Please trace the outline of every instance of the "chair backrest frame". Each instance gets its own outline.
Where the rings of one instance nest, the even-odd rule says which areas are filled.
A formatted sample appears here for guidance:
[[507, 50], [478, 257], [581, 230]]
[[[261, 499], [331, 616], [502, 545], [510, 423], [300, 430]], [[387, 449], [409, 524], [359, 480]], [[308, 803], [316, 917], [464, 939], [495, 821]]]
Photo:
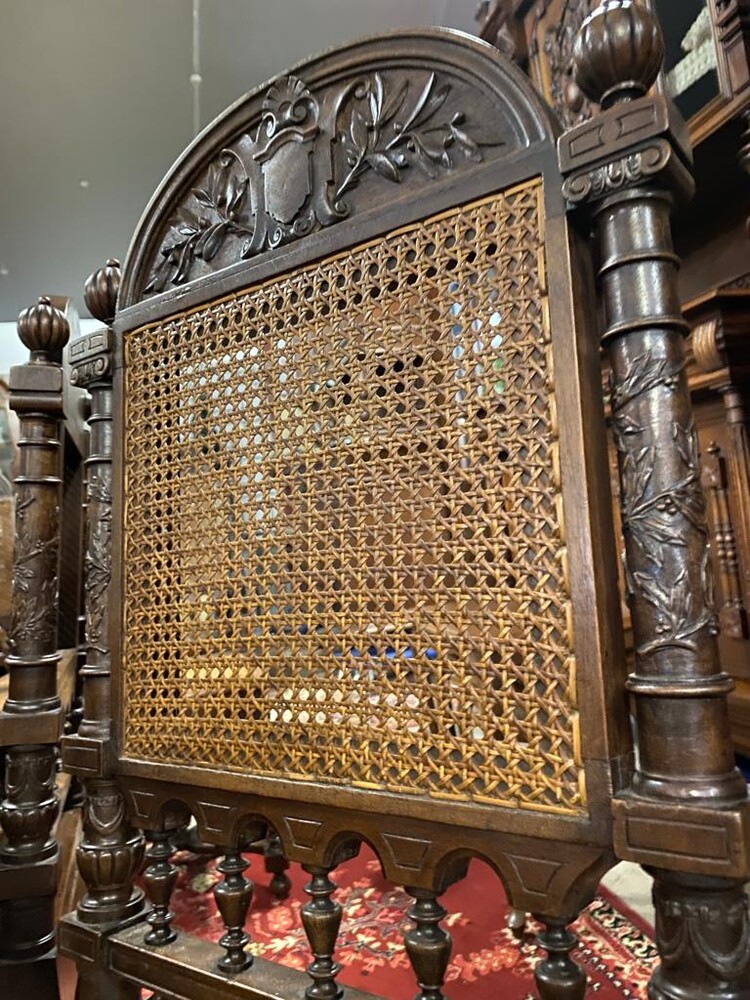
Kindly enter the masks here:
[[[123, 344], [134, 331], [269, 280], [451, 209], [512, 188], [537, 175], [542, 178], [545, 253], [550, 327], [555, 365], [560, 460], [575, 634], [576, 682], [587, 695], [579, 701], [581, 751], [587, 786], [586, 808], [526, 810], [412, 798], [395, 799], [391, 793], [191, 768], [158, 760], [130, 759], [123, 749], [123, 700], [122, 631], [115, 619], [112, 636], [114, 741], [118, 775], [137, 825], [156, 828], [159, 808], [176, 798], [196, 813], [203, 838], [225, 843], [236, 837], [243, 810], [237, 807], [237, 792], [245, 793], [248, 816], [263, 802], [262, 814], [278, 828], [290, 857], [307, 862], [326, 839], [332, 853], [341, 841], [364, 836], [375, 842], [389, 877], [397, 881], [450, 881], [458, 854], [476, 853], [488, 859], [501, 873], [519, 906], [544, 910], [537, 879], [520, 858], [517, 837], [532, 838], [539, 863], [548, 854], [547, 839], [571, 843], [570, 861], [560, 861], [559, 888], [576, 878], [584, 859], [598, 870], [608, 864], [610, 797], [630, 774], [630, 742], [626, 721], [619, 619], [596, 340], [587, 321], [593, 314], [591, 289], [580, 276], [588, 273], [585, 251], [567, 224], [556, 159], [554, 125], [524, 78], [487, 46], [446, 32], [426, 31], [372, 40], [312, 61], [297, 71], [322, 109], [377, 71], [396, 90], [402, 73], [421, 74], [445, 102], [440, 118], [459, 114], [485, 138], [476, 156], [454, 157], [453, 167], [427, 183], [414, 166], [406, 171], [395, 200], [389, 182], [374, 171], [344, 197], [352, 202], [309, 236], [234, 264], [191, 261], [199, 277], [160, 295], [146, 290], [164, 264], [165, 233], [206, 176], [207, 165], [257, 132], [256, 149], [261, 143], [260, 129], [275, 90], [287, 86], [285, 78], [263, 87], [234, 106], [191, 147], [156, 194], [136, 234], [125, 267], [115, 331], [114, 573], [112, 594], [115, 607], [123, 608], [123, 497], [127, 497], [123, 444], [127, 439]], [[305, 804], [305, 830], [316, 829], [316, 848], [295, 833], [302, 800]], [[425, 857], [422, 872], [413, 871], [414, 842]], [[332, 143], [319, 115], [320, 144]], [[318, 149], [312, 150], [312, 185], [316, 183]], [[411, 831], [402, 844], [405, 822]], [[250, 185], [263, 182], [259, 172]]]

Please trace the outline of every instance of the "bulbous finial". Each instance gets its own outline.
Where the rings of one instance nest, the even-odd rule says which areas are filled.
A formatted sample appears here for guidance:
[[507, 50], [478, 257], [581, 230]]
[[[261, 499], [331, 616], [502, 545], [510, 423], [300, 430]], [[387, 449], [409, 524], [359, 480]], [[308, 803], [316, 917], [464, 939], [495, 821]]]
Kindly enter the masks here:
[[69, 323], [62, 311], [53, 305], [49, 297], [41, 295], [37, 304], [22, 311], [19, 315], [17, 322], [18, 334], [22, 342], [31, 351], [31, 361], [47, 362], [55, 360], [67, 343], [70, 335]]
[[585, 19], [575, 40], [573, 50], [574, 72], [576, 82], [589, 99], [605, 108], [615, 103], [639, 97], [646, 93], [654, 83], [661, 67], [664, 54], [664, 42], [658, 19], [652, 11], [633, 0], [605, 0]]
[[84, 298], [86, 305], [93, 317], [109, 325], [114, 319], [118, 294], [120, 285], [120, 262], [115, 259], [108, 259], [104, 267], [100, 268], [91, 274], [84, 285]]

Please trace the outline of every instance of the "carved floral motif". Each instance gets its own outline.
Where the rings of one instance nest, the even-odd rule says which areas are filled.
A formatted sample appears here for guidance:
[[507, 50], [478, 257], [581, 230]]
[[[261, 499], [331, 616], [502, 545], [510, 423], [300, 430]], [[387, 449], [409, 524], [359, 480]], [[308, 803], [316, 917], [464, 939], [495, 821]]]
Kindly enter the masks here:
[[106, 605], [111, 574], [111, 533], [112, 529], [111, 494], [110, 484], [102, 476], [93, 474], [88, 484], [88, 505], [96, 505], [96, 510], [90, 521], [89, 539], [85, 559], [86, 612], [86, 636], [88, 645], [103, 653], [108, 652], [108, 641], [106, 633]]
[[453, 88], [432, 72], [424, 83], [415, 85], [410, 77], [391, 82], [379, 72], [346, 84], [338, 93], [317, 100], [302, 81], [291, 76], [276, 82], [266, 94], [256, 135], [242, 134], [233, 148], [224, 148], [208, 168], [202, 182], [183, 204], [160, 250], [160, 258], [144, 291], [159, 292], [170, 283], [178, 285], [188, 280], [197, 260], [211, 262], [230, 238], [239, 242], [235, 259], [244, 259], [346, 218], [351, 208], [342, 198], [369, 174], [391, 183], [399, 183], [405, 171], [415, 167], [431, 179], [465, 161], [482, 161], [482, 145], [500, 145], [500, 140], [480, 141], [471, 135], [463, 111], [445, 109]]
[[651, 488], [657, 457], [650, 430], [639, 403], [644, 395], [660, 388], [672, 393], [679, 387], [684, 361], [675, 362], [646, 350], [631, 360], [625, 376], [612, 383], [613, 439], [620, 458], [622, 490], [621, 506], [623, 531], [638, 550], [640, 568], [632, 571], [626, 562], [626, 582], [629, 596], [637, 595], [652, 608], [655, 617], [654, 638], [637, 648], [642, 658], [668, 646], [696, 650], [696, 635], [713, 622], [713, 587], [707, 546], [705, 550], [701, 571], [703, 586], [701, 595], [694, 592], [685, 562], [670, 557], [684, 546], [684, 534], [677, 529], [674, 519], [682, 518], [703, 535], [708, 535], [702, 499], [696, 432], [693, 417], [684, 425], [673, 419], [672, 435], [684, 472], [679, 478], [658, 491]]
[[[14, 646], [20, 641], [36, 641], [40, 646], [52, 648], [55, 642], [55, 636], [58, 578], [58, 556], [59, 540], [56, 530], [47, 538], [40, 537], [37, 528], [28, 522], [29, 507], [38, 499], [30, 490], [20, 489], [17, 495], [15, 528], [16, 532], [13, 569], [13, 620], [10, 636], [11, 642]], [[57, 525], [59, 512], [56, 506], [50, 521], [53, 528]]]

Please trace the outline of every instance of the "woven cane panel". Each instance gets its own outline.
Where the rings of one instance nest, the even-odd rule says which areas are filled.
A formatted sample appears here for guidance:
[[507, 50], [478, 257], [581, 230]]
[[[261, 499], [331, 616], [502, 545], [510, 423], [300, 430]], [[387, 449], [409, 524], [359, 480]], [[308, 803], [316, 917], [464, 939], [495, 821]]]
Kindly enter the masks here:
[[577, 757], [569, 599], [564, 569], [544, 271], [541, 182], [534, 181], [190, 312], [126, 335], [126, 477], [123, 684], [124, 756], [246, 773], [564, 812], [584, 809], [582, 772]]

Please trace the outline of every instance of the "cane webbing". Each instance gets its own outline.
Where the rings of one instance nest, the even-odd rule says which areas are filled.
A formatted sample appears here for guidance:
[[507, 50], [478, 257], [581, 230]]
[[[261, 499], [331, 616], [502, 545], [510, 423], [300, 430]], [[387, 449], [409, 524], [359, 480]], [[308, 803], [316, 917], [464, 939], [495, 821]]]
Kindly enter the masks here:
[[584, 808], [583, 776], [577, 754], [574, 665], [563, 539], [544, 267], [542, 185], [536, 180], [126, 335], [126, 385], [122, 732], [126, 758], [564, 812]]

